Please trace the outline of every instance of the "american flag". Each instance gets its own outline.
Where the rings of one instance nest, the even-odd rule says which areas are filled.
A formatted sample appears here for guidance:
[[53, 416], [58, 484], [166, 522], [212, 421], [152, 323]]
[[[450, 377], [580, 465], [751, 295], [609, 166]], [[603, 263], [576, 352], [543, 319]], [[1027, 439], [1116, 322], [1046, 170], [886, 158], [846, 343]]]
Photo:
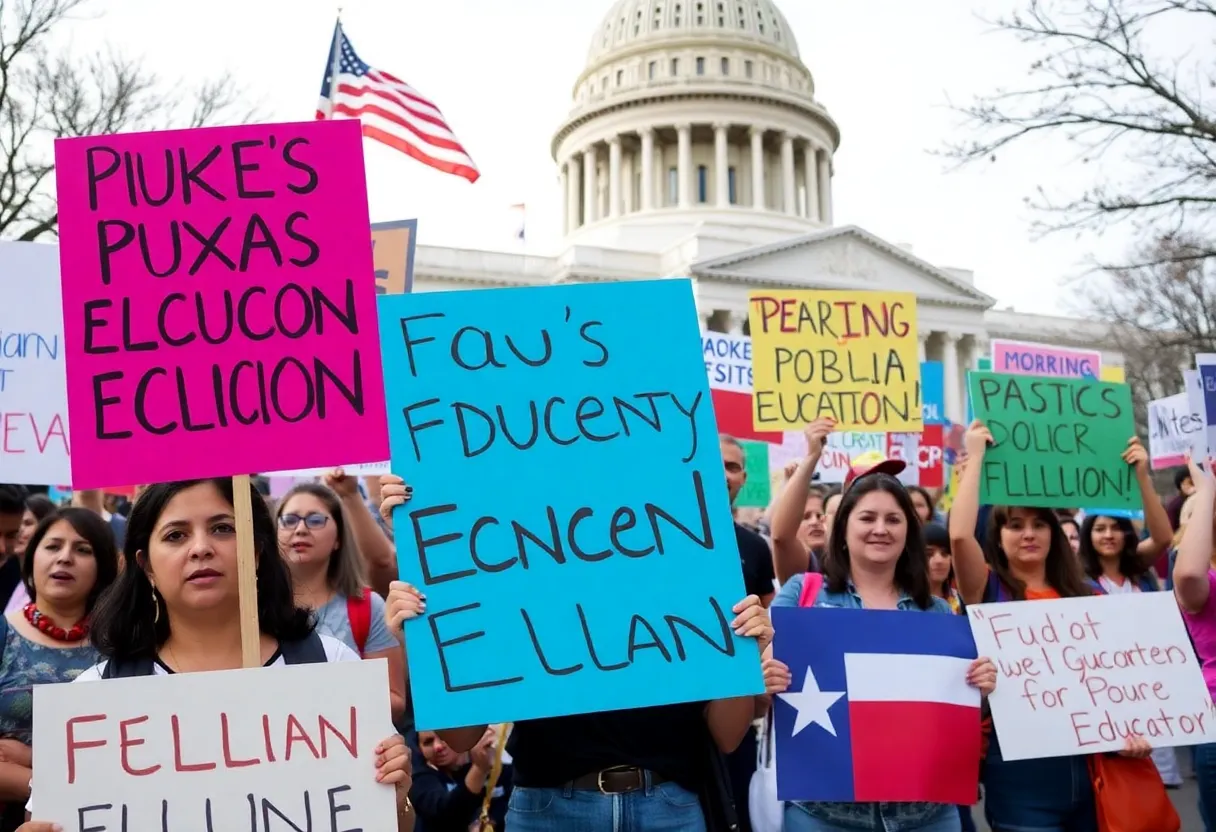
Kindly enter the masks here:
[[[447, 125], [445, 118], [436, 105], [409, 85], [388, 73], [370, 66], [359, 58], [338, 22], [335, 28], [316, 115], [318, 120], [343, 116], [360, 119], [364, 137], [378, 141], [438, 170], [476, 182], [480, 174], [475, 164]], [[333, 79], [335, 67], [338, 75], [335, 94]]]

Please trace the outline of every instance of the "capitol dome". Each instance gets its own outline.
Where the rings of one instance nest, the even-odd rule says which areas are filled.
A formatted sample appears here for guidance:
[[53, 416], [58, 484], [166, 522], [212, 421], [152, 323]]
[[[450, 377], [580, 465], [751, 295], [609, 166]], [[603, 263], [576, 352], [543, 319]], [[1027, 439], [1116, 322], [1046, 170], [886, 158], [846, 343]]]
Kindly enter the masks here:
[[813, 76], [802, 62], [795, 33], [772, 0], [616, 0], [592, 36], [586, 66], [574, 82], [572, 110], [553, 138], [552, 153], [562, 175], [565, 235], [614, 246], [626, 234], [634, 247], [645, 239], [669, 243], [691, 228], [708, 224], [738, 228], [747, 224], [757, 242], [825, 228], [832, 223], [832, 157], [840, 142], [839, 128], [815, 98]]

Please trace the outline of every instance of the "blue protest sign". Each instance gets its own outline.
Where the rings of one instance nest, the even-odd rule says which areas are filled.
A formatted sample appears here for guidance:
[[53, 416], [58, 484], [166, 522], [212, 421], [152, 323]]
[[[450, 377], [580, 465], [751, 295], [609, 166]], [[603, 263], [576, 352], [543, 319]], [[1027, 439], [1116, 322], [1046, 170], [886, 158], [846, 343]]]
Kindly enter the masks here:
[[921, 377], [921, 393], [923, 420], [926, 425], [933, 424], [945, 424], [946, 420], [944, 397], [944, 376], [943, 363], [936, 361], [926, 361], [920, 363]]
[[393, 469], [413, 486], [413, 498], [394, 515], [400, 574], [427, 596], [427, 613], [406, 624], [411, 689], [418, 728], [435, 729], [760, 694], [763, 688], [756, 642], [735, 636], [730, 625], [744, 589], [690, 281], [666, 280], [385, 296], [378, 299]]

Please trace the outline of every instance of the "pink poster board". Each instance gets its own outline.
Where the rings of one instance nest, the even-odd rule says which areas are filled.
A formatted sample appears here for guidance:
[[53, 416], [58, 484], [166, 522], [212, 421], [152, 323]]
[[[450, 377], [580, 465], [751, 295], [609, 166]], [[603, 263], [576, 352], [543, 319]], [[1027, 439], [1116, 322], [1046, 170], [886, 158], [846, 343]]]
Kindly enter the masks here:
[[991, 344], [992, 354], [992, 371], [1005, 374], [1076, 378], [1100, 378], [1102, 360], [1100, 352], [1096, 351], [998, 339], [994, 339]]
[[318, 121], [116, 135], [59, 140], [55, 143], [69, 420], [73, 431], [72, 477], [75, 488], [89, 488], [321, 466], [339, 458], [357, 464], [389, 457], [360, 127], [357, 121]]

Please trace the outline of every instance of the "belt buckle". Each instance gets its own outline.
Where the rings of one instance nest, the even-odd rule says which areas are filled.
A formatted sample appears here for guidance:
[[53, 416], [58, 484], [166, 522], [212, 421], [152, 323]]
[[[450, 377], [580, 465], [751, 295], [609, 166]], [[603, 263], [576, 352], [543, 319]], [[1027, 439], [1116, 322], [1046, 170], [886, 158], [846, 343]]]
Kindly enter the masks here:
[[600, 794], [607, 796], [615, 795], [623, 793], [618, 791], [613, 792], [607, 791], [604, 785], [604, 776], [607, 774], [630, 771], [637, 771], [639, 778], [639, 783], [644, 783], [644, 776], [641, 771], [631, 766], [615, 766], [601, 770], [597, 774], [597, 789]]

